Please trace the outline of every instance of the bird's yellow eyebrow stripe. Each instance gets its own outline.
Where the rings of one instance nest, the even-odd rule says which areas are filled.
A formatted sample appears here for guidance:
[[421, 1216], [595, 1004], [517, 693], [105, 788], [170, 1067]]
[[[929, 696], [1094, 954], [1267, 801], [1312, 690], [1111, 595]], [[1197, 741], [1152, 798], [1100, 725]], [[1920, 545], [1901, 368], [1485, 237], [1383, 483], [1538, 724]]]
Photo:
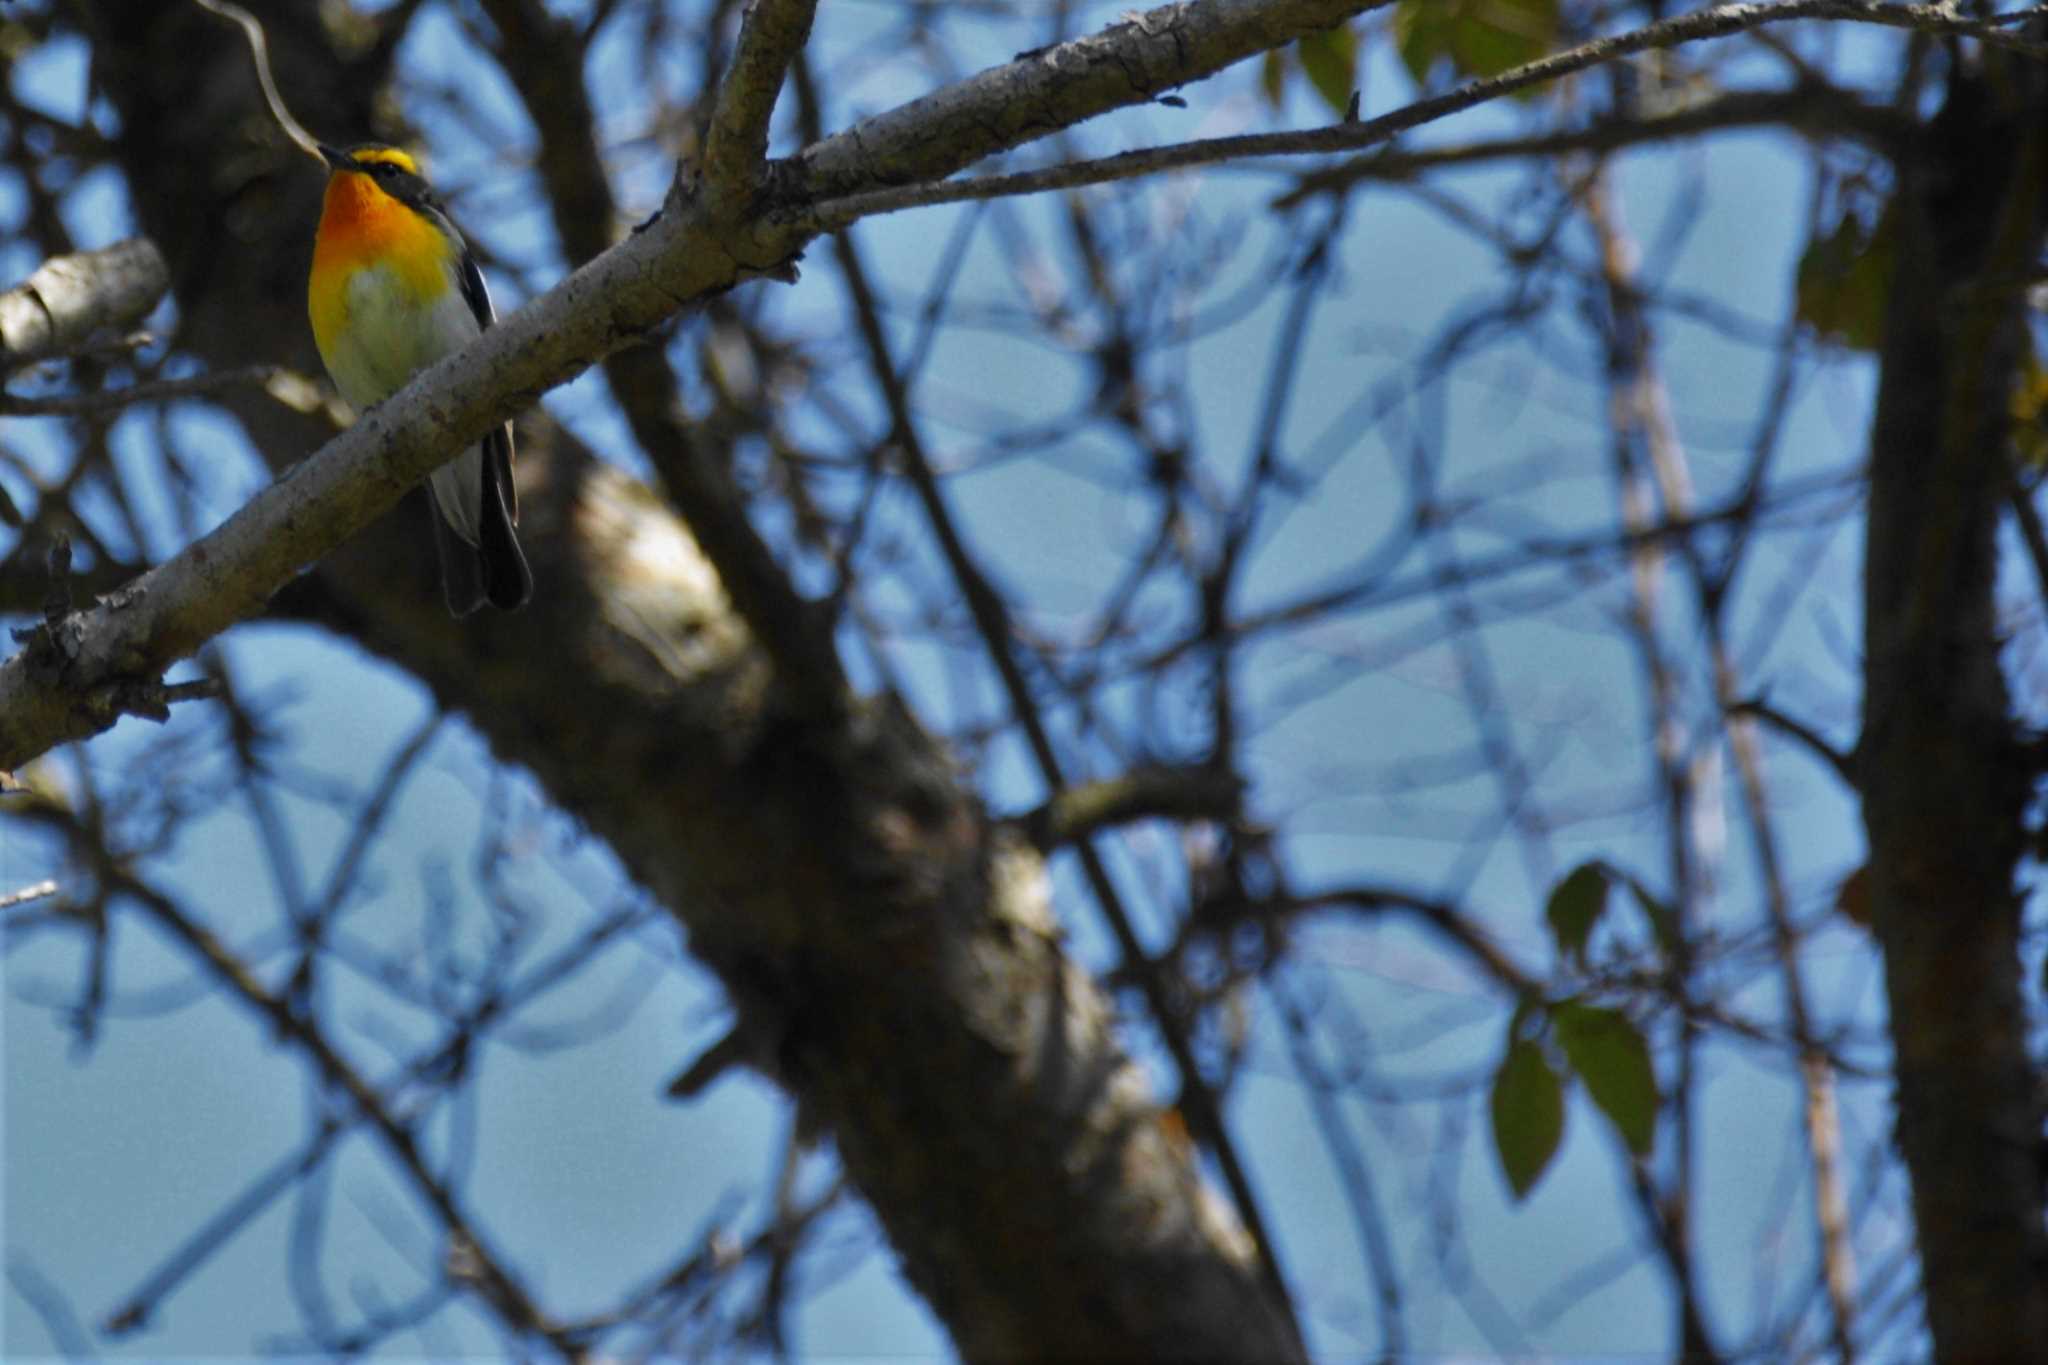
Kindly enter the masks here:
[[370, 147], [350, 152], [351, 159], [360, 165], [389, 164], [409, 174], [418, 175], [420, 170], [414, 159], [404, 151], [391, 147]]

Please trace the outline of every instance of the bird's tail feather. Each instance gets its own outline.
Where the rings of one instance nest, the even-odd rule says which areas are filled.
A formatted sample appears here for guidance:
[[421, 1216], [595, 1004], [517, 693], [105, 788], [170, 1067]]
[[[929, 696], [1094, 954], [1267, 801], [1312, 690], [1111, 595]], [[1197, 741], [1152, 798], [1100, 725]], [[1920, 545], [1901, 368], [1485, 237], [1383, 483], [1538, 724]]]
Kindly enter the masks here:
[[517, 520], [517, 495], [511, 467], [509, 432], [501, 429], [483, 443], [482, 478], [482, 511], [478, 550], [487, 596], [492, 605], [505, 611], [522, 607], [531, 596], [534, 581], [514, 530]]
[[513, 528], [517, 520], [517, 495], [512, 476], [510, 430], [502, 428], [488, 435], [478, 447], [437, 470], [427, 483], [436, 514], [434, 518], [437, 552], [441, 566], [444, 596], [451, 613], [464, 617], [486, 602], [505, 611], [522, 607], [531, 596], [533, 579]]
[[436, 499], [431, 517], [444, 597], [448, 610], [458, 618], [465, 617], [479, 608], [487, 598], [482, 557], [477, 548], [464, 541], [440, 510]]

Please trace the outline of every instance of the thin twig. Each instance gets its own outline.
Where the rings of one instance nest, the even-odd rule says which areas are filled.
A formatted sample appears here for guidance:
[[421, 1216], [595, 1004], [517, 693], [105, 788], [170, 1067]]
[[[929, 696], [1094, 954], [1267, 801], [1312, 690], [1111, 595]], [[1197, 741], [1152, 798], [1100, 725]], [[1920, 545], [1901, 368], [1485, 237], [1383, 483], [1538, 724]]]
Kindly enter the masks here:
[[290, 141], [308, 156], [324, 165], [317, 142], [297, 121], [286, 106], [274, 80], [268, 54], [267, 39], [259, 22], [244, 9], [228, 0], [194, 0], [200, 7], [241, 27], [247, 40], [258, 79], [270, 113]]
[[1827, 87], [1799, 87], [1785, 90], [1732, 91], [1671, 112], [1635, 119], [1599, 119], [1584, 127], [1407, 150], [1389, 149], [1370, 156], [1352, 158], [1303, 176], [1295, 188], [1271, 201], [1275, 209], [1290, 209], [1314, 195], [1340, 191], [1360, 181], [1404, 180], [1441, 167], [1479, 165], [1580, 153], [1610, 152], [1709, 133], [1762, 127], [1795, 128], [1812, 133], [1841, 132], [1884, 151], [1898, 145], [1912, 127], [1888, 107], [1868, 103]]
[[135, 404], [211, 395], [225, 389], [247, 385], [267, 387], [281, 380], [300, 379], [299, 372], [277, 365], [255, 365], [182, 379], [149, 381], [122, 388], [88, 393], [27, 397], [0, 393], [0, 416], [81, 416], [103, 414]]
[[59, 883], [54, 879], [47, 879], [0, 896], [0, 910], [10, 909], [55, 895], [59, 889]]
[[1116, 777], [1069, 787], [1017, 820], [1029, 840], [1040, 849], [1059, 847], [1090, 836], [1103, 829], [1147, 818], [1194, 819], [1225, 819], [1234, 812], [1245, 787], [1242, 777], [1207, 764], [1183, 766], [1146, 766]]
[[1796, 742], [1824, 763], [1853, 788], [1857, 785], [1855, 754], [1842, 752], [1809, 725], [1777, 709], [1760, 698], [1749, 698], [1732, 702], [1725, 708], [1728, 715], [1758, 719]]

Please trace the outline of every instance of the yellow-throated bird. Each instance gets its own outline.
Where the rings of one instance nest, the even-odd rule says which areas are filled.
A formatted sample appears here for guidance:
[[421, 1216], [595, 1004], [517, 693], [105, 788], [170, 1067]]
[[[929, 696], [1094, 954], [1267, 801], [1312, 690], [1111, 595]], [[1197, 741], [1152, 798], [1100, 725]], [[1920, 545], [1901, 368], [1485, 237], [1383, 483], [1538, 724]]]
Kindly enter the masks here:
[[[478, 264], [407, 153], [390, 146], [362, 144], [347, 149], [319, 146], [331, 172], [316, 240], [308, 292], [312, 327], [325, 366], [345, 399], [362, 411], [398, 391], [415, 375], [468, 343], [496, 319]], [[513, 480], [510, 424], [432, 473], [428, 482], [445, 598], [455, 616], [466, 615], [486, 601], [504, 610], [523, 606], [532, 592], [532, 577], [516, 538], [517, 496]]]

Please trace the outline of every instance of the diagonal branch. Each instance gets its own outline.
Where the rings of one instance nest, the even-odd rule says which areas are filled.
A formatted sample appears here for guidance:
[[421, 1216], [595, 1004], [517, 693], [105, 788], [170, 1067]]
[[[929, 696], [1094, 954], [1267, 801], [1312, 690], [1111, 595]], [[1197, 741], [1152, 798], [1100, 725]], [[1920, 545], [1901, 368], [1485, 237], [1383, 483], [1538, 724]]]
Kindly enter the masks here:
[[[917, 207], [1041, 193], [1265, 156], [1298, 156], [1360, 150], [1387, 142], [1400, 134], [1485, 103], [1640, 52], [1733, 35], [1771, 24], [1802, 20], [1866, 23], [1928, 33], [1967, 36], [2039, 57], [2044, 45], [2012, 35], [1996, 24], [1965, 18], [1944, 5], [1901, 5], [1862, 0], [1777, 0], [1773, 3], [1725, 5], [1654, 23], [1629, 32], [1602, 37], [1492, 76], [1473, 80], [1372, 119], [1344, 122], [1318, 129], [1201, 139], [1017, 173], [935, 184], [965, 164], [929, 166], [923, 174], [890, 175], [882, 164], [863, 186], [855, 177], [820, 187], [816, 226], [830, 232], [865, 217]], [[802, 155], [805, 166], [845, 161], [833, 138]], [[1030, 140], [1034, 132], [988, 146], [989, 154]], [[954, 89], [959, 90], [1014, 70], [1000, 67]], [[892, 116], [882, 116], [841, 136], [852, 137]], [[2021, 16], [2001, 15], [2001, 23]]]
[[1032, 52], [855, 125], [808, 147], [792, 163], [794, 197], [824, 201], [878, 189], [940, 179], [989, 156], [1023, 145], [1114, 109], [1150, 102], [1169, 90], [1210, 77], [1239, 60], [1333, 27], [1392, 0], [1212, 0], [1202, 4], [1176, 3], [1137, 13], [1102, 31]]

